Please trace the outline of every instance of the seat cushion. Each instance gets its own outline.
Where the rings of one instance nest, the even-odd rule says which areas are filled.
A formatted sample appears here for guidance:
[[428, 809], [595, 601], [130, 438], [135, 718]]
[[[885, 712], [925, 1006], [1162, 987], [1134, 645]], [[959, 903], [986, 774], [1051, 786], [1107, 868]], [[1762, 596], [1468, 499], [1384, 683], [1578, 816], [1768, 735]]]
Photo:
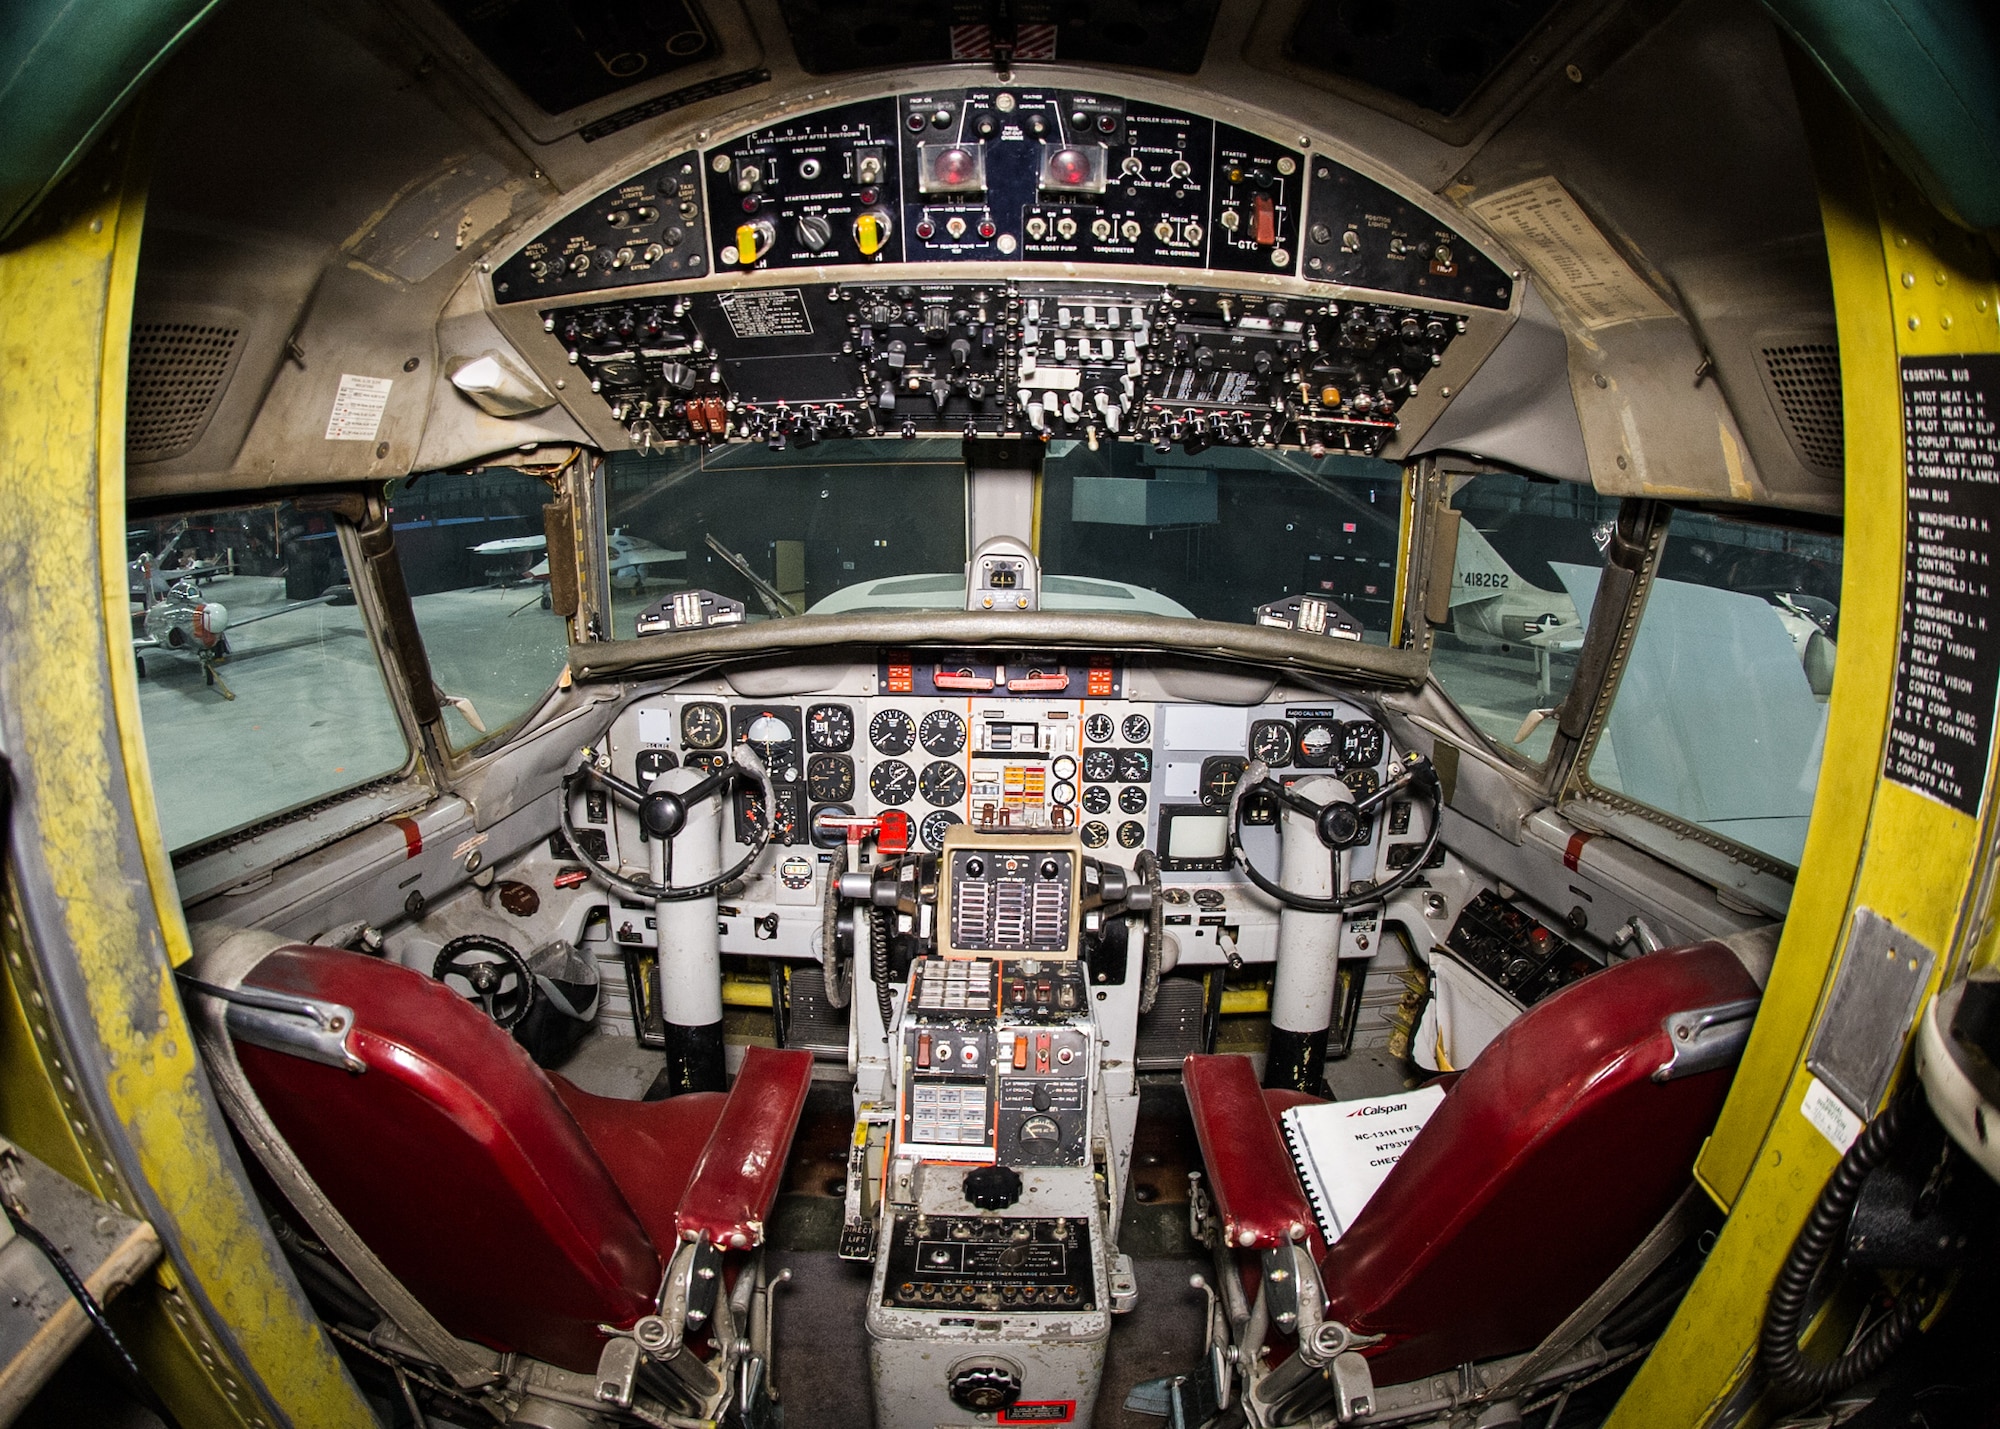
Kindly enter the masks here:
[[579, 1089], [558, 1074], [549, 1078], [557, 1094], [584, 1133], [656, 1247], [668, 1255], [680, 1236], [675, 1216], [700, 1157], [721, 1118], [728, 1096], [719, 1092], [691, 1093], [652, 1102], [602, 1097]]
[[1662, 1082], [1652, 1076], [1674, 1053], [1664, 1022], [1671, 1014], [1757, 997], [1756, 986], [1726, 946], [1706, 943], [1637, 958], [1586, 977], [1536, 1005], [1507, 1027], [1468, 1068], [1323, 1263], [1332, 1318], [1385, 1339], [1371, 1353], [1377, 1383], [1392, 1383], [1531, 1348], [1602, 1283], [1683, 1192], [1732, 1079], [1733, 1066]]
[[[360, 1074], [238, 1041], [238, 1055], [253, 1089], [316, 1183], [375, 1254], [448, 1329], [459, 1336], [589, 1373], [603, 1343], [597, 1324], [629, 1325], [652, 1309], [663, 1265], [649, 1232], [552, 1083], [507, 1033], [439, 982], [392, 963], [335, 949], [290, 946], [270, 953], [245, 980], [247, 985], [346, 1005], [356, 1017], [349, 1045], [368, 1069]], [[657, 1175], [689, 1175], [702, 1141], [662, 1139]]]

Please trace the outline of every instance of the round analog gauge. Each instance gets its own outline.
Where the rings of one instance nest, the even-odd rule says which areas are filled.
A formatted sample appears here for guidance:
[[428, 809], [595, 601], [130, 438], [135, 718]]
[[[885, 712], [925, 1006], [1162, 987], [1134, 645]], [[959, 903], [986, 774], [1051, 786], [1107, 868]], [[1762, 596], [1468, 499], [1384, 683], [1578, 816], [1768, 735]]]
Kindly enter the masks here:
[[1374, 769], [1369, 767], [1360, 767], [1343, 771], [1339, 778], [1347, 786], [1357, 801], [1364, 799], [1377, 791], [1380, 787], [1379, 777]]
[[1123, 739], [1130, 744], [1144, 744], [1149, 741], [1152, 730], [1151, 722], [1147, 716], [1135, 713], [1125, 717], [1120, 728]]
[[837, 829], [823, 834], [818, 823], [822, 814], [830, 814], [845, 818], [852, 817], [854, 812], [850, 804], [844, 803], [834, 803], [815, 806], [812, 811], [811, 841], [816, 847], [827, 848], [841, 847], [845, 842], [844, 830]]
[[1081, 840], [1086, 847], [1096, 849], [1104, 847], [1109, 839], [1109, 830], [1105, 824], [1095, 819], [1085, 823], [1080, 831]]
[[1081, 767], [1084, 780], [1095, 782], [1109, 782], [1117, 778], [1117, 757], [1111, 750], [1095, 749], [1084, 754]]
[[1121, 789], [1118, 798], [1118, 804], [1121, 811], [1130, 814], [1137, 814], [1143, 812], [1147, 805], [1147, 792], [1144, 786], [1132, 785]]
[[1195, 905], [1204, 909], [1216, 909], [1224, 907], [1227, 899], [1220, 890], [1209, 888], [1200, 888], [1193, 891], [1193, 898]]
[[871, 721], [869, 728], [870, 741], [876, 750], [884, 754], [895, 755], [906, 753], [913, 747], [916, 735], [916, 724], [905, 711], [891, 708], [877, 713]]
[[1162, 891], [1162, 896], [1167, 904], [1175, 906], [1183, 906], [1188, 904], [1190, 900], [1190, 891], [1183, 887], [1169, 886]]
[[685, 768], [698, 769], [706, 773], [715, 773], [725, 767], [730, 761], [726, 754], [717, 752], [690, 754], [684, 761]]
[[956, 813], [940, 809], [927, 814], [919, 826], [919, 834], [924, 845], [934, 852], [941, 852], [946, 832], [950, 827], [963, 822]]
[[1297, 733], [1298, 762], [1308, 767], [1326, 767], [1338, 753], [1340, 738], [1338, 722], [1315, 720], [1301, 723]]
[[876, 764], [870, 774], [869, 787], [876, 800], [884, 805], [897, 806], [907, 803], [917, 790], [917, 778], [910, 766], [899, 759], [887, 759]]
[[1372, 720], [1350, 721], [1342, 726], [1340, 760], [1343, 767], [1372, 767], [1380, 762], [1384, 751], [1384, 733], [1381, 727]]
[[1078, 771], [1078, 762], [1072, 755], [1058, 755], [1052, 762], [1051, 771], [1057, 780], [1074, 781]]
[[1129, 820], [1120, 824], [1117, 833], [1117, 840], [1121, 848], [1131, 850], [1140, 848], [1145, 842], [1145, 826], [1137, 820]]
[[1249, 753], [1273, 769], [1284, 768], [1292, 762], [1294, 742], [1291, 726], [1284, 720], [1258, 721], [1251, 726], [1249, 740]]
[[[799, 815], [795, 789], [779, 789], [777, 814], [769, 835], [771, 843], [790, 845], [797, 842]], [[749, 842], [745, 835], [754, 836], [764, 819], [764, 805], [761, 790], [746, 789], [741, 791], [741, 802], [738, 806], [739, 842]]]
[[1091, 785], [1085, 788], [1082, 799], [1082, 805], [1086, 812], [1094, 814], [1102, 814], [1110, 808], [1112, 797], [1109, 789], [1101, 785]]
[[810, 759], [807, 772], [808, 793], [814, 801], [844, 801], [852, 798], [855, 790], [855, 774], [852, 760], [844, 755], [834, 754], [816, 754]]
[[964, 798], [967, 786], [965, 773], [960, 767], [940, 758], [927, 765], [919, 776], [918, 789], [927, 803], [939, 807], [957, 804]]
[[1115, 724], [1109, 715], [1100, 712], [1089, 715], [1084, 724], [1085, 738], [1092, 744], [1106, 744], [1114, 737]]
[[1060, 780], [1053, 785], [1050, 794], [1050, 801], [1058, 806], [1067, 806], [1073, 804], [1076, 798], [1076, 790], [1074, 784], [1067, 781]]
[[687, 704], [682, 710], [681, 729], [683, 742], [690, 748], [703, 751], [717, 749], [724, 740], [726, 729], [725, 713], [720, 705], [707, 702]]
[[1215, 756], [1204, 760], [1199, 774], [1198, 793], [1202, 804], [1214, 809], [1227, 809], [1246, 766], [1246, 760], [1235, 756]]
[[821, 704], [810, 707], [807, 717], [807, 742], [810, 748], [817, 751], [838, 753], [850, 750], [853, 745], [855, 730], [852, 712], [847, 706], [834, 704]]
[[640, 750], [635, 757], [636, 782], [642, 789], [649, 788], [651, 784], [660, 774], [677, 766], [679, 760], [672, 750], [654, 748]]
[[1143, 749], [1125, 749], [1118, 752], [1116, 764], [1118, 782], [1143, 783], [1150, 780], [1152, 771], [1152, 757], [1150, 751]]
[[956, 754], [965, 747], [966, 733], [964, 721], [957, 713], [949, 710], [933, 710], [925, 715], [919, 725], [919, 738], [925, 750], [941, 759]]
[[748, 743], [763, 760], [774, 779], [780, 778], [780, 767], [796, 759], [796, 731], [786, 717], [767, 710], [756, 713], [742, 729], [739, 741]]

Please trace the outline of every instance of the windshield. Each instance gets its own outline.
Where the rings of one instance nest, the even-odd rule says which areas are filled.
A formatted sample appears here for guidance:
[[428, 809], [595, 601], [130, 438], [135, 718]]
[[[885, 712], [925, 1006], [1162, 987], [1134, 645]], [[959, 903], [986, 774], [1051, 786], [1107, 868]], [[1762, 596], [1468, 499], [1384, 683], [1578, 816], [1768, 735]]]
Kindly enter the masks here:
[[[1193, 455], [1118, 442], [1093, 451], [1080, 441], [1056, 441], [1048, 447], [1030, 535], [1043, 568], [1042, 609], [1060, 612], [1120, 612], [1256, 625], [1260, 606], [1308, 595], [1347, 611], [1367, 641], [1384, 644], [1390, 636], [1397, 582], [1403, 476], [1392, 462], [1217, 447]], [[754, 446], [611, 457], [607, 477], [608, 553], [616, 635], [633, 635], [642, 612], [682, 591], [705, 590], [741, 605], [747, 622], [813, 614], [963, 610], [967, 553], [967, 478], [961, 442], [949, 438], [899, 442], [825, 443], [776, 451]]]
[[1211, 447], [1193, 454], [1130, 443], [1106, 443], [1094, 452], [1080, 441], [1060, 441], [1050, 445], [1041, 493], [1039, 551], [1047, 597], [1073, 595], [1082, 609], [1145, 611], [1237, 624], [1258, 624], [1258, 607], [1304, 594], [1336, 603], [1360, 623], [1365, 641], [1387, 643], [1396, 593], [1403, 476], [1398, 466], [1388, 461], [1253, 448]]
[[[608, 462], [608, 558], [616, 636], [633, 636], [636, 617], [649, 606], [682, 590], [707, 590], [741, 603], [749, 621], [804, 613], [841, 591], [867, 585], [886, 592], [885, 602], [908, 596], [919, 609], [962, 609], [966, 538], [965, 467], [958, 439], [922, 439], [913, 441], [825, 443], [776, 451], [755, 444], [714, 449], [680, 447], [656, 456], [614, 455]], [[919, 590], [902, 590], [912, 577]]]

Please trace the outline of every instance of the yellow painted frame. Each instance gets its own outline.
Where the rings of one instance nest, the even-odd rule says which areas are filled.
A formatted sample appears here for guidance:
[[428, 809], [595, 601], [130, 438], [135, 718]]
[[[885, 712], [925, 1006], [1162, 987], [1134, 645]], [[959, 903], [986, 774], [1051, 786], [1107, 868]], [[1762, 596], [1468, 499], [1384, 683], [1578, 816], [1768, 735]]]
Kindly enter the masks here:
[[[110, 137], [0, 257], [0, 619], [9, 622], [5, 691], [23, 790], [5, 899], [6, 996], [0, 1002], [0, 1128], [107, 1200], [153, 1221], [168, 1258], [118, 1306], [146, 1373], [186, 1425], [373, 1426], [373, 1418], [283, 1262], [209, 1097], [170, 967], [190, 950], [169, 861], [160, 837], [142, 735], [126, 608], [124, 441], [126, 365], [145, 196], [128, 134]], [[26, 866], [50, 885], [39, 947], [24, 908]]]
[[1609, 1421], [1610, 1429], [1663, 1429], [1743, 1421], [1756, 1411], [1746, 1388], [1770, 1287], [1841, 1154], [1798, 1110], [1811, 1078], [1804, 1059], [1835, 979], [1853, 909], [1869, 907], [1936, 951], [1931, 991], [1962, 956], [1992, 816], [1993, 772], [1988, 770], [1979, 821], [1882, 779], [1903, 589], [1905, 494], [1900, 356], [2000, 351], [1993, 255], [1979, 239], [1952, 228], [1893, 166], [1816, 74], [1800, 68], [1800, 98], [1815, 149], [1840, 340], [1846, 446], [1846, 542], [1839, 657], [1818, 794], [1796, 891], [1756, 1027], [1718, 1126], [1697, 1164], [1697, 1179], [1730, 1215], [1701, 1275]]

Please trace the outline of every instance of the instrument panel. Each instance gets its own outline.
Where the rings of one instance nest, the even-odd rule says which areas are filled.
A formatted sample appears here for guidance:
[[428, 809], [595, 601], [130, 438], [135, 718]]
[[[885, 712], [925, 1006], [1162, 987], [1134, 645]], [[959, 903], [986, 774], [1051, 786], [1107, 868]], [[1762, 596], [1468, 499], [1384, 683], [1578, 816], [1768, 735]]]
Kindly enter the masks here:
[[[787, 958], [814, 957], [827, 878], [843, 836], [814, 830], [818, 814], [874, 816], [893, 810], [909, 817], [912, 846], [941, 854], [949, 829], [965, 824], [977, 833], [1045, 829], [1074, 837], [1086, 857], [1131, 867], [1143, 849], [1162, 862], [1164, 921], [1186, 963], [1265, 962], [1276, 954], [1277, 909], [1229, 863], [1225, 825], [1237, 782], [1251, 757], [1262, 758], [1286, 782], [1336, 775], [1359, 797], [1375, 790], [1394, 751], [1371, 711], [1352, 700], [1295, 696], [1245, 708], [1163, 699], [1149, 678], [1111, 657], [890, 651], [815, 693], [766, 701], [747, 700], [718, 682], [636, 700], [615, 719], [608, 738], [615, 770], [642, 785], [676, 765], [716, 769], [739, 741], [755, 747], [771, 776], [777, 804], [770, 848], [722, 903], [724, 951]], [[1421, 850], [1428, 829], [1420, 803], [1398, 799], [1375, 811], [1351, 855], [1351, 878], [1373, 878], [1407, 865]], [[573, 821], [594, 855], [644, 868], [648, 854], [635, 820], [615, 802], [593, 795], [580, 799]], [[1244, 808], [1244, 847], [1262, 870], [1280, 866], [1276, 808], [1253, 799]], [[1016, 951], [1012, 924], [994, 936], [995, 897], [966, 953], [982, 957], [1046, 956], [1027, 929]], [[653, 945], [651, 907], [619, 902], [610, 920], [613, 940], [629, 946]], [[1342, 925], [1341, 956], [1367, 957], [1377, 931], [1373, 914], [1356, 914]], [[731, 817], [737, 842], [749, 841], [766, 815], [756, 795], [739, 790]]]

